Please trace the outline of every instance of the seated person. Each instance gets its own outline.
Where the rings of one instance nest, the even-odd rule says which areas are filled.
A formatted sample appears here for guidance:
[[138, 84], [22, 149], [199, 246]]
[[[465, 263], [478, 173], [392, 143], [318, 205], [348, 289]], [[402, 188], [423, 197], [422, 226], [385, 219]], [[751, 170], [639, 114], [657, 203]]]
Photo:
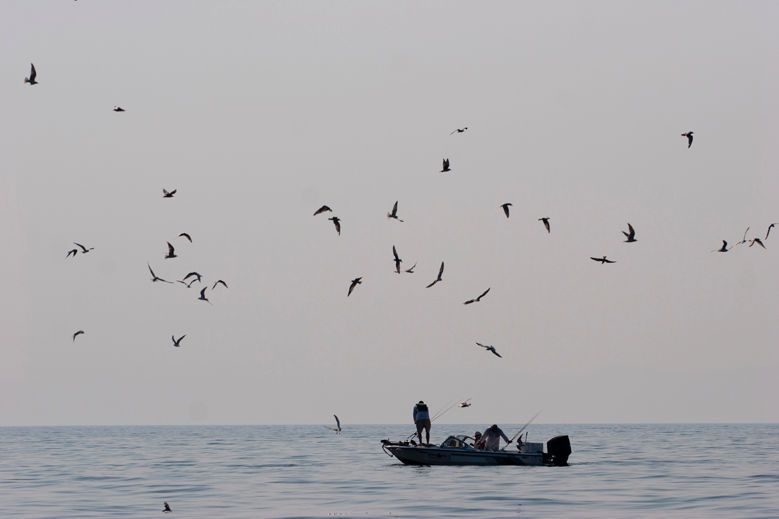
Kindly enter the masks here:
[[476, 431], [474, 434], [474, 440], [473, 447], [478, 449], [483, 447], [481, 444], [482, 435], [480, 431]]

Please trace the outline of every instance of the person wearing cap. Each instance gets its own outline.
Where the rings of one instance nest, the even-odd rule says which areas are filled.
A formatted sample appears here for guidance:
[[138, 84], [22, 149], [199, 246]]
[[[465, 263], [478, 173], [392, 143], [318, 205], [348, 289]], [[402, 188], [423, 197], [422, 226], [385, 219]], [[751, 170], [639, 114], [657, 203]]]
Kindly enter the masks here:
[[413, 408], [413, 417], [416, 427], [418, 439], [420, 444], [422, 443], [422, 431], [424, 428], [426, 435], [426, 443], [429, 444], [430, 440], [430, 436], [431, 422], [428, 407], [421, 399]]
[[482, 434], [479, 430], [474, 433], [474, 438], [473, 447], [476, 448], [481, 448], [480, 445]]
[[492, 426], [486, 429], [482, 435], [481, 440], [477, 442], [477, 448], [481, 448], [486, 450], [495, 451], [499, 450], [500, 440], [502, 437], [506, 443], [510, 445], [511, 441], [499, 427], [495, 423]]

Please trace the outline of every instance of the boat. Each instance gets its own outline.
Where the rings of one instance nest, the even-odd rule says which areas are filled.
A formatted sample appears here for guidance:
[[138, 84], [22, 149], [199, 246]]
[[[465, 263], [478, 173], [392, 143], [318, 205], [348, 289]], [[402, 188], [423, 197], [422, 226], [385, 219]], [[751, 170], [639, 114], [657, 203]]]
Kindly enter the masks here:
[[468, 441], [473, 439], [464, 435], [449, 436], [440, 446], [418, 444], [412, 441], [393, 442], [387, 439], [381, 441], [385, 453], [408, 465], [509, 465], [532, 466], [566, 466], [572, 452], [569, 437], [565, 435], [555, 437], [547, 441], [547, 452], [543, 451], [543, 443], [519, 442], [516, 450], [502, 450], [492, 451], [474, 448]]

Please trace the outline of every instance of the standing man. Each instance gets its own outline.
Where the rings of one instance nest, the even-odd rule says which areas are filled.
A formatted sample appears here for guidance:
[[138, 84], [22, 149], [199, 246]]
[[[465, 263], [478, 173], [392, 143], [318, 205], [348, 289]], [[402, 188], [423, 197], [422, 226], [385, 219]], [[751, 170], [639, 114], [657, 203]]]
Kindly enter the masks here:
[[422, 430], [424, 429], [426, 433], [426, 443], [429, 444], [430, 438], [431, 421], [427, 405], [421, 400], [413, 407], [413, 417], [416, 427], [419, 443], [422, 444]]

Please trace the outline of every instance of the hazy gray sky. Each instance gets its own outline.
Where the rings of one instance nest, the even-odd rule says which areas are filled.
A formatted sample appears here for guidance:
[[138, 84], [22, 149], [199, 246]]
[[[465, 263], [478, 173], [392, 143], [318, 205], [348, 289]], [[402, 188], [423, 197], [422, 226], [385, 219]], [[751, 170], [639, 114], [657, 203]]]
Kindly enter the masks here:
[[[473, 408], [449, 412], [447, 422], [523, 422], [541, 408], [543, 422], [701, 421], [778, 421], [779, 232], [766, 242], [767, 250], [742, 246], [727, 254], [712, 254], [723, 238], [736, 243], [748, 225], [760, 237], [778, 217], [779, 5], [772, 2], [107, 2], [79, 1], [0, 3], [0, 95], [2, 102], [0, 190], [1, 269], [5, 276], [0, 304], [0, 424], [323, 423], [337, 412], [345, 424], [409, 422], [413, 403], [424, 398], [435, 411], [452, 399], [472, 397]], [[213, 306], [197, 301], [195, 288], [150, 283], [147, 260], [162, 277], [177, 278], [193, 269], [231, 285], [210, 295]], [[164, 260], [165, 243], [186, 230], [195, 243], [177, 242], [180, 259]], [[343, 220], [340, 238], [325, 217], [311, 215], [324, 202]], [[393, 274], [392, 244], [408, 266], [418, 261], [415, 275]], [[74, 240], [96, 247], [90, 254], [64, 259]], [[442, 260], [447, 261], [444, 282], [426, 291]], [[627, 221], [636, 226], [638, 243], [621, 243]], [[38, 86], [23, 85], [31, 60], [38, 67]], [[474, 340], [496, 345], [503, 360], [474, 346]], [[462, 305], [489, 286], [493, 290], [479, 305]], [[397, 199], [403, 224], [384, 217]], [[587, 258], [606, 254], [619, 262], [603, 267]], [[348, 282], [358, 275], [365, 280], [347, 300]], [[451, 158], [453, 174], [439, 174], [442, 157]], [[515, 205], [508, 221], [497, 206], [508, 200]], [[188, 334], [180, 349], [171, 347], [170, 335]], [[680, 133], [692, 129], [696, 138], [690, 151]], [[179, 189], [174, 200], [161, 199], [161, 188]], [[551, 216], [551, 236], [536, 219]], [[77, 328], [87, 331], [74, 344], [70, 336]], [[468, 125], [463, 136], [448, 133]]]

